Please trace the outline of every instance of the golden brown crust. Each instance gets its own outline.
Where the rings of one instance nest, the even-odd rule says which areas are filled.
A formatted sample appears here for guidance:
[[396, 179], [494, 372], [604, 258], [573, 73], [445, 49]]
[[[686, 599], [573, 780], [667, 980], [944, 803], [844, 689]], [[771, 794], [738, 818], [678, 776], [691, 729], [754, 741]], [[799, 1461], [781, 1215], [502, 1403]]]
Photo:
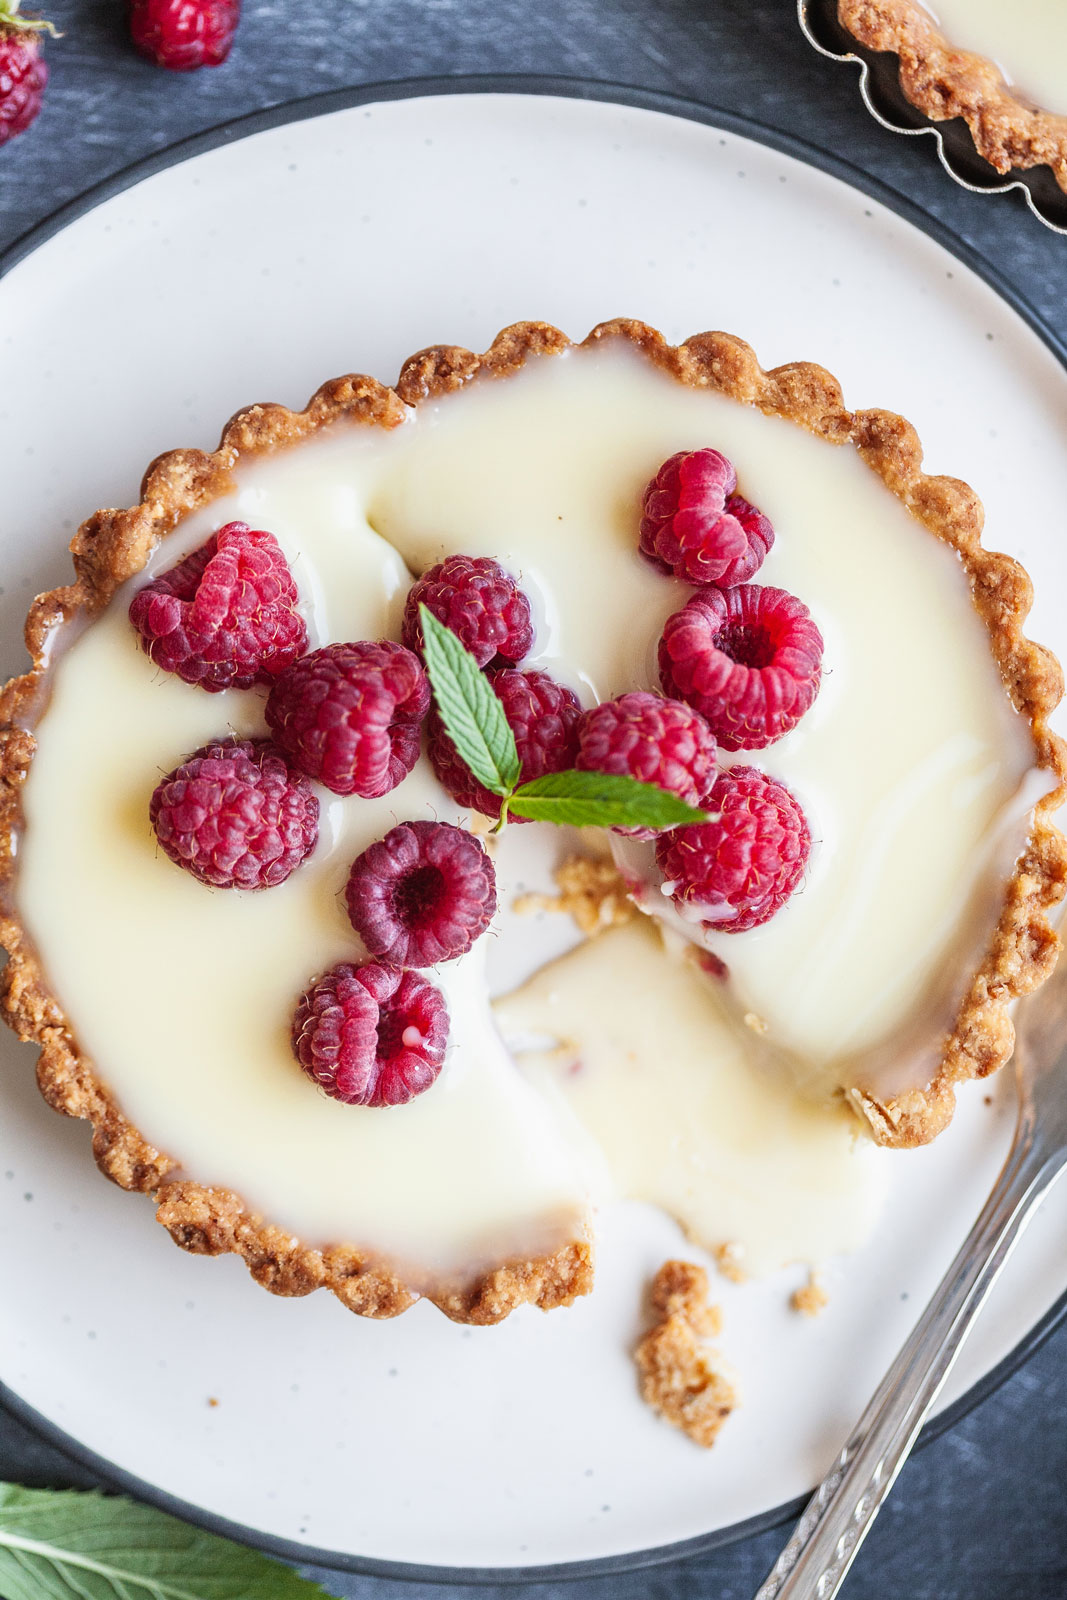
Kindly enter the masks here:
[[989, 59], [955, 48], [940, 31], [928, 11], [915, 0], [838, 0], [838, 17], [842, 26], [860, 43], [874, 51], [895, 53], [899, 57], [901, 89], [909, 101], [934, 121], [963, 118], [980, 155], [1001, 174], [1042, 165], [1050, 166], [1059, 186], [1067, 191], [1067, 117], [1029, 105], [1006, 83], [1000, 70]]
[[726, 1418], [738, 1404], [737, 1394], [716, 1353], [704, 1342], [721, 1331], [720, 1309], [707, 1303], [707, 1275], [701, 1266], [674, 1259], [665, 1263], [653, 1281], [650, 1293], [652, 1309], [659, 1319], [637, 1346], [634, 1353], [643, 1400], [702, 1447], [711, 1448]]
[[[724, 333], [703, 333], [675, 348], [641, 322], [612, 321], [593, 329], [584, 346], [621, 339], [685, 385], [710, 389], [789, 421], [835, 444], [850, 443], [929, 530], [958, 551], [1010, 695], [1032, 726], [1037, 761], [1055, 778], [1055, 791], [1039, 802], [1030, 838], [1008, 892], [992, 943], [969, 988], [930, 1087], [889, 1101], [853, 1090], [853, 1103], [881, 1144], [907, 1146], [932, 1138], [951, 1116], [956, 1082], [993, 1072], [1011, 1053], [1014, 1032], [1006, 1008], [1048, 974], [1059, 946], [1046, 917], [1067, 883], [1067, 847], [1050, 819], [1062, 795], [1065, 749], [1046, 724], [1063, 688], [1055, 659], [1021, 634], [1031, 595], [1029, 581], [1014, 561], [980, 548], [981, 508], [972, 490], [952, 479], [928, 477], [921, 472], [921, 449], [911, 426], [887, 412], [848, 412], [835, 379], [809, 362], [764, 371], [745, 342]], [[423, 1293], [457, 1321], [494, 1323], [523, 1302], [548, 1308], [567, 1303], [592, 1285], [592, 1250], [587, 1238], [572, 1239], [544, 1257], [502, 1263], [468, 1283], [424, 1285], [350, 1244], [322, 1251], [303, 1245], [248, 1210], [238, 1195], [190, 1182], [126, 1120], [76, 1043], [76, 1032], [51, 993], [7, 891], [0, 941], [10, 956], [2, 981], [3, 1014], [19, 1036], [42, 1047], [38, 1075], [43, 1096], [59, 1111], [93, 1122], [95, 1159], [120, 1186], [154, 1195], [160, 1219], [183, 1248], [209, 1254], [237, 1252], [264, 1286], [287, 1296], [327, 1286], [353, 1310], [368, 1316], [395, 1316]], [[71, 545], [78, 582], [35, 600], [25, 630], [34, 668], [0, 690], [0, 878], [9, 892], [21, 819], [20, 792], [35, 749], [33, 734], [57, 631], [94, 617], [186, 514], [227, 492], [239, 460], [295, 445], [325, 425], [395, 426], [404, 419], [406, 406], [438, 398], [475, 380], [506, 377], [533, 356], [557, 354], [571, 347], [564, 335], [543, 323], [524, 323], [505, 330], [482, 357], [456, 347], [433, 347], [406, 361], [394, 391], [367, 377], [349, 376], [324, 384], [300, 414], [275, 405], [253, 406], [228, 422], [216, 452], [171, 451], [149, 467], [138, 506], [97, 512], [78, 531]]]

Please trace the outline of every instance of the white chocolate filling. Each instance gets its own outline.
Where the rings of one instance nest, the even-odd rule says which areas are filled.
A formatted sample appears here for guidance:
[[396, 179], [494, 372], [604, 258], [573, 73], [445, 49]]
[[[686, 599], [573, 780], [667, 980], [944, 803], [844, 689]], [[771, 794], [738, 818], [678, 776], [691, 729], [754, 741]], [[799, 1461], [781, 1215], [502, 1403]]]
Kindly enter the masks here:
[[[654, 1204], [677, 1218], [690, 1238], [710, 1249], [740, 1243], [744, 1270], [761, 1275], [792, 1259], [821, 1260], [864, 1243], [876, 1219], [886, 1174], [883, 1153], [858, 1133], [855, 1118], [842, 1102], [829, 1106], [798, 1096], [772, 1059], [763, 1060], [759, 1036], [726, 1004], [721, 985], [698, 968], [693, 947], [664, 948], [654, 926], [643, 918], [604, 933], [536, 973], [518, 992], [496, 1002], [496, 1017], [534, 1081], [571, 1111], [606, 1165], [608, 1192]], [[523, 1048], [523, 1041], [540, 1034], [560, 1043], [555, 1049]]]
[[926, 7], [952, 45], [993, 60], [1008, 82], [1035, 105], [1058, 114], [1067, 115], [1067, 6], [1057, 0], [978, 0], [927, 0]]
[[[1026, 726], [1011, 712], [955, 556], [922, 529], [852, 452], [659, 374], [627, 350], [597, 350], [534, 360], [524, 372], [421, 407], [394, 433], [342, 424], [293, 451], [238, 467], [236, 492], [193, 516], [154, 556], [149, 571], [163, 570], [235, 516], [273, 531], [293, 564], [313, 643], [397, 634], [408, 577], [450, 552], [493, 555], [521, 579], [539, 627], [533, 661], [578, 689], [585, 703], [654, 683], [654, 652], [663, 621], [691, 591], [651, 569], [635, 551], [641, 487], [676, 449], [713, 444], [735, 460], [741, 488], [770, 515], [779, 536], [758, 581], [785, 585], [808, 603], [826, 638], [824, 690], [795, 734], [752, 758], [794, 787], [818, 841], [805, 887], [769, 927], [720, 941], [744, 1008], [759, 1012], [769, 1039], [736, 1028], [688, 967], [672, 966], [650, 939], [642, 1007], [656, 1013], [658, 1049], [671, 1065], [645, 1170], [636, 1156], [656, 1092], [647, 1067], [622, 1097], [631, 1130], [575, 1094], [571, 1105], [601, 1148], [595, 1159], [539, 1073], [524, 1081], [489, 1022], [479, 951], [437, 971], [453, 1015], [449, 1055], [438, 1083], [410, 1106], [382, 1111], [338, 1106], [305, 1080], [289, 1053], [288, 1022], [297, 995], [316, 972], [362, 954], [338, 897], [354, 855], [401, 817], [456, 814], [424, 766], [382, 802], [323, 796], [323, 828], [315, 856], [282, 887], [254, 895], [204, 889], [157, 852], [146, 812], [157, 777], [213, 736], [263, 731], [261, 693], [206, 694], [152, 668], [127, 623], [128, 591], [59, 658], [27, 788], [16, 900], [55, 992], [120, 1105], [140, 1130], [198, 1180], [237, 1190], [254, 1209], [313, 1244], [347, 1240], [440, 1273], [541, 1246], [576, 1226], [609, 1163], [617, 1189], [668, 1207], [706, 1244], [740, 1241], [764, 1264], [853, 1245], [869, 1212], [869, 1172], [836, 1108], [798, 1107], [793, 1089], [764, 1079], [766, 1049], [795, 1053], [799, 1073], [825, 1090], [844, 1052], [872, 1047], [913, 1021], [927, 975], [957, 959], [963, 915], [989, 877], [989, 844], [1034, 758]], [[616, 1017], [595, 946], [562, 962], [521, 998], [525, 1027], [550, 987], [541, 1032], [590, 1039]], [[670, 1177], [670, 1116], [688, 1133], [685, 1177]], [[526, 829], [512, 829], [498, 858], [503, 886], [515, 873]], [[625, 937], [630, 1006], [639, 992], [640, 936]], [[605, 1032], [595, 1074], [611, 1096], [611, 1053]], [[809, 1203], [793, 1205], [798, 1172], [815, 1186]]]

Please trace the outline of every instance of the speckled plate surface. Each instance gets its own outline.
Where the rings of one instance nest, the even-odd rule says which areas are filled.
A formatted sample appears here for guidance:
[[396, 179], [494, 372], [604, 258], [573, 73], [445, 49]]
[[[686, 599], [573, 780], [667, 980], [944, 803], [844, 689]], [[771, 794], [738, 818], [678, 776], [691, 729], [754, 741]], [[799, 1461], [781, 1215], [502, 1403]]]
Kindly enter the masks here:
[[867, 50], [838, 23], [836, 0], [797, 0], [797, 16], [806, 38], [823, 56], [857, 68], [860, 92], [870, 114], [888, 131], [911, 136], [921, 135], [933, 143], [943, 168], [959, 185], [973, 192], [995, 195], [1013, 194], [1024, 201], [1041, 222], [1057, 233], [1067, 234], [1067, 197], [1047, 166], [1010, 172], [1005, 178], [979, 155], [966, 124], [959, 118], [936, 123], [911, 104], [901, 90], [897, 60], [893, 54]]
[[[64, 579], [69, 532], [91, 508], [131, 501], [145, 463], [169, 445], [213, 445], [222, 421], [244, 402], [272, 398], [299, 405], [325, 376], [361, 369], [390, 380], [409, 351], [440, 339], [481, 347], [509, 320], [541, 316], [578, 335], [609, 314], [643, 316], [674, 338], [711, 326], [742, 334], [767, 364], [807, 357], [836, 371], [852, 404], [896, 408], [919, 426], [931, 469], [970, 478], [987, 502], [991, 542], [1022, 557], [1038, 583], [1032, 632], [1067, 655], [1067, 550], [1056, 537], [1067, 453], [1062, 427], [1067, 375], [1049, 340], [942, 245], [862, 190], [775, 147], [774, 138], [716, 113], [635, 92], [571, 84], [452, 84], [368, 90], [269, 114], [153, 159], [136, 179], [67, 212], [10, 255], [0, 294], [4, 381], [0, 412], [6, 456], [0, 632], [5, 673], [20, 666], [19, 627], [30, 594]], [[152, 1220], [151, 1205], [110, 1187], [93, 1168], [85, 1128], [57, 1119], [36, 1096], [30, 1053], [4, 1036], [0, 1051], [0, 1369], [10, 1406], [63, 1435], [116, 1481], [294, 1557], [417, 1576], [498, 1577], [593, 1562], [600, 1571], [738, 1535], [806, 1491], [824, 1469], [974, 1217], [1008, 1143], [1012, 1085], [968, 1092], [952, 1130], [931, 1149], [892, 1156], [892, 1203], [870, 1248], [829, 1270], [830, 1307], [812, 1323], [786, 1309], [798, 1271], [749, 1287], [716, 1286], [746, 1401], [709, 1455], [655, 1420], [636, 1399], [630, 1357], [643, 1281], [681, 1241], [664, 1217], [632, 1205], [604, 1215], [597, 1291], [588, 1301], [549, 1316], [524, 1310], [499, 1329], [456, 1328], [424, 1305], [391, 1324], [360, 1323], [323, 1294], [287, 1303], [256, 1289], [237, 1260], [183, 1256]], [[1005, 1274], [944, 1398], [949, 1407], [1047, 1324], [1067, 1286], [1067, 1190], [1051, 1199]], [[520, 938], [506, 982], [535, 956]], [[21, 314], [31, 289], [48, 320]]]

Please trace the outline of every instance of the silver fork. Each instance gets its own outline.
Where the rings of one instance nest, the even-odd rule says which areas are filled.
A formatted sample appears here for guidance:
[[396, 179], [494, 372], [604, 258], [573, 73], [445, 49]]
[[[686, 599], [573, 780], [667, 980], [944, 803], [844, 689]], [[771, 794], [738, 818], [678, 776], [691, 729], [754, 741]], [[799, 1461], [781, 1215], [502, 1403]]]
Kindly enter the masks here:
[[1067, 956], [1062, 955], [1054, 973], [1038, 993], [1020, 1007], [1015, 1060], [1020, 1109], [1011, 1150], [983, 1210], [905, 1345], [879, 1386], [842, 1451], [816, 1491], [755, 1600], [833, 1600], [910, 1451], [962, 1345], [1010, 1253], [1038, 1205], [1067, 1162]]

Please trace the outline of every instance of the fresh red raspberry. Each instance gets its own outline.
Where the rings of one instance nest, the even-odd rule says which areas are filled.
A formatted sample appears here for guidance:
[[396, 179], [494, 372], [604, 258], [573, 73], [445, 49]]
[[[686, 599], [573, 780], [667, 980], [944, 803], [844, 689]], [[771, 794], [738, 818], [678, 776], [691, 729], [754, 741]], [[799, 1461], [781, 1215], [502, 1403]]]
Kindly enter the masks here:
[[16, 16], [17, 0], [15, 8], [0, 7], [0, 146], [29, 127], [40, 112], [49, 69], [40, 54], [40, 29], [51, 26]]
[[150, 805], [150, 819], [160, 845], [171, 860], [205, 884], [225, 888], [260, 889], [280, 885], [312, 852], [318, 833], [319, 803], [305, 777], [290, 770], [279, 750], [267, 740], [228, 740], [210, 743], [190, 755], [155, 788]]
[[[603, 703], [583, 715], [578, 728], [579, 747], [575, 765], [579, 769], [626, 775], [671, 791], [693, 806], [713, 779], [717, 742], [702, 717], [687, 705], [651, 692], [635, 691]], [[648, 829], [615, 829], [636, 837], [649, 838], [654, 834]]]
[[279, 745], [298, 768], [338, 794], [377, 798], [394, 789], [413, 768], [419, 753], [421, 725], [430, 703], [430, 686], [416, 655], [392, 641], [329, 644], [297, 660], [273, 685], [265, 707], [266, 720]]
[[435, 617], [456, 635], [482, 668], [492, 663], [514, 665], [529, 653], [534, 640], [529, 601], [509, 573], [493, 559], [453, 555], [426, 571], [412, 586], [406, 601], [402, 629], [403, 644], [420, 654], [423, 644], [418, 615], [419, 603], [425, 604]]
[[696, 584], [714, 583], [725, 587], [749, 581], [761, 565], [774, 540], [774, 530], [768, 519], [736, 491], [736, 474], [732, 463], [718, 451], [710, 448], [675, 454], [663, 464], [644, 492], [639, 549], [660, 570]]
[[723, 749], [764, 748], [793, 728], [814, 701], [820, 684], [823, 639], [804, 604], [781, 588], [741, 585], [723, 591], [709, 586], [690, 599], [684, 608], [668, 619], [659, 646], [660, 675], [664, 691], [687, 702], [705, 717]]
[[[514, 734], [520, 762], [520, 782], [527, 782], [548, 773], [572, 768], [577, 752], [577, 730], [582, 708], [575, 694], [542, 671], [501, 668], [487, 674]], [[459, 756], [434, 707], [429, 717], [429, 758], [439, 782], [460, 805], [494, 818], [499, 817], [501, 798], [480, 784]], [[510, 822], [521, 823], [530, 819], [510, 815]]]
[[382, 839], [371, 844], [354, 862], [345, 888], [349, 919], [372, 956], [396, 967], [427, 967], [465, 954], [487, 928], [496, 909], [495, 868], [481, 843], [465, 830], [442, 822], [415, 821], [398, 824]]
[[800, 804], [785, 786], [756, 768], [737, 766], [722, 772], [703, 802], [708, 810], [720, 812], [719, 821], [686, 826], [659, 837], [655, 856], [676, 904], [699, 911], [704, 927], [725, 932], [742, 932], [767, 922], [796, 889], [808, 859], [812, 837]]
[[145, 651], [157, 665], [210, 692], [271, 682], [307, 649], [307, 628], [297, 609], [298, 591], [285, 558], [273, 534], [234, 521], [219, 529], [206, 543], [173, 568], [150, 581], [135, 595], [128, 612]]
[[230, 51], [240, 14], [240, 0], [129, 0], [129, 23], [132, 40], [138, 52], [159, 66], [175, 71], [189, 71], [205, 66], [218, 66], [225, 61]]
[[369, 962], [362, 965], [340, 964], [318, 978], [302, 996], [293, 1018], [291, 1037], [294, 1054], [306, 1073], [332, 1097], [350, 1105], [393, 1106], [406, 1103], [433, 1085], [443, 1064], [450, 1024], [444, 996], [420, 974]]

